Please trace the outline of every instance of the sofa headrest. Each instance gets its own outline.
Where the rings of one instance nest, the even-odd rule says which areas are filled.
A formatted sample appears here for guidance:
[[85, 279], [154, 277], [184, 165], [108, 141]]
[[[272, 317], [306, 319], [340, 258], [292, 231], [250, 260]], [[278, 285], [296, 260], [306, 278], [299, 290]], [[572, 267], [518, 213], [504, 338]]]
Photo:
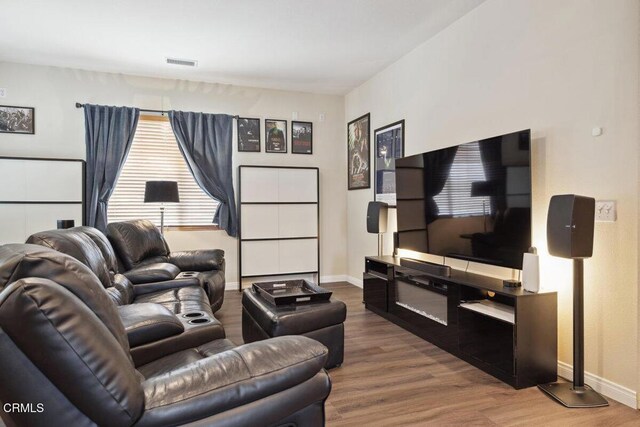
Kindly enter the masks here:
[[[107, 235], [124, 266], [128, 270], [132, 269], [139, 263], [147, 258], [168, 256], [169, 252], [167, 245], [163, 237], [155, 225], [147, 220], [132, 220], [134, 221], [117, 222], [108, 224], [107, 229]], [[156, 262], [163, 262], [159, 260]]]
[[97, 277], [88, 267], [76, 259], [70, 256], [46, 247], [30, 244], [7, 244], [0, 247], [0, 291], [14, 282], [24, 278], [42, 278], [51, 280], [69, 291], [85, 303], [107, 327], [125, 350], [129, 352], [129, 346], [125, 331], [115, 305]]
[[27, 244], [35, 244], [46, 247], [71, 256], [90, 268], [95, 274], [105, 288], [111, 286], [111, 282], [112, 276], [109, 272], [103, 253], [100, 249], [88, 235], [76, 228], [71, 229], [55, 230], [45, 231], [33, 234], [26, 241]]
[[108, 269], [111, 274], [118, 274], [118, 269], [117, 258], [113, 248], [107, 237], [99, 230], [95, 228], [86, 226], [79, 226], [72, 229], [83, 233], [91, 239], [101, 251]]
[[[129, 426], [135, 423], [142, 413], [144, 406], [144, 396], [141, 384], [128, 352], [122, 348], [112, 334], [83, 301], [67, 289], [48, 279], [36, 278], [25, 278], [12, 283], [0, 293], [0, 327], [27, 358], [69, 401], [97, 425]], [[12, 383], [29, 376], [20, 372], [15, 372], [15, 379], [2, 387], [18, 387]]]

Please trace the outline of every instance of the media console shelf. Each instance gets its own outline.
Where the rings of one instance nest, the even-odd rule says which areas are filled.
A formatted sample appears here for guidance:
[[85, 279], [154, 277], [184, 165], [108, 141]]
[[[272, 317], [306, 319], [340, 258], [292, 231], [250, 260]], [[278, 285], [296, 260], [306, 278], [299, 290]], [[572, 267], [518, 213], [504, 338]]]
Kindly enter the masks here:
[[427, 268], [425, 272], [420, 270], [420, 263], [404, 261], [400, 258], [388, 256], [376, 257], [365, 258], [365, 271], [363, 277], [363, 290], [365, 307], [370, 310], [518, 389], [556, 381], [557, 377], [557, 296], [555, 292], [529, 293], [520, 288], [504, 288], [500, 279], [454, 270], [448, 278], [436, 275]]

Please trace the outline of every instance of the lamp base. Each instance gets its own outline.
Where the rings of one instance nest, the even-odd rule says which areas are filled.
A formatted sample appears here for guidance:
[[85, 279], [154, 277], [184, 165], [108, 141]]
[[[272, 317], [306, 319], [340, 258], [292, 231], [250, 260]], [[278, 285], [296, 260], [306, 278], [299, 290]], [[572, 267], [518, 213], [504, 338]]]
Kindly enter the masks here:
[[602, 396], [587, 385], [580, 387], [576, 387], [571, 383], [548, 383], [550, 384], [538, 385], [539, 389], [564, 406], [570, 408], [590, 408], [608, 406], [608, 401]]

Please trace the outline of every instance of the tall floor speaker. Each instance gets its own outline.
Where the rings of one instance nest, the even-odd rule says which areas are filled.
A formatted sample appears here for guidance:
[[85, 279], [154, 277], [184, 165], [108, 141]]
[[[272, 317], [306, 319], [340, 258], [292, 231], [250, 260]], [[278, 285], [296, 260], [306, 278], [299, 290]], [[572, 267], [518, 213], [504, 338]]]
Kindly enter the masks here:
[[388, 203], [373, 201], [368, 203], [367, 214], [367, 233], [378, 234], [378, 255], [382, 257], [382, 233], [387, 232], [388, 212]]
[[595, 204], [595, 199], [576, 195], [557, 195], [552, 197], [550, 202], [547, 221], [547, 242], [549, 253], [552, 255], [573, 260], [573, 383], [552, 383], [538, 386], [541, 390], [563, 405], [570, 408], [586, 408], [608, 406], [607, 400], [589, 386], [584, 383], [584, 297], [583, 277], [584, 271], [583, 265], [584, 259], [592, 256], [593, 248]]

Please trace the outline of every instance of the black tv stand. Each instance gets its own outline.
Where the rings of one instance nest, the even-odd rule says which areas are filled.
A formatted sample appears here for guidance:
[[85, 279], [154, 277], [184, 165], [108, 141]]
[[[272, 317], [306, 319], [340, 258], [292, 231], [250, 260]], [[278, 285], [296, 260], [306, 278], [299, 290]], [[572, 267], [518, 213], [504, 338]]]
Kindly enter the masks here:
[[365, 271], [363, 277], [364, 304], [366, 308], [518, 389], [556, 381], [557, 377], [557, 296], [555, 292], [529, 293], [520, 288], [505, 288], [500, 279], [449, 269], [449, 275], [437, 274], [437, 269], [425, 271], [419, 261], [388, 256], [376, 257], [365, 258]]
[[404, 267], [408, 267], [417, 270], [430, 274], [443, 277], [450, 277], [451, 273], [451, 267], [446, 265], [440, 264], [409, 258], [400, 258], [400, 265]]

